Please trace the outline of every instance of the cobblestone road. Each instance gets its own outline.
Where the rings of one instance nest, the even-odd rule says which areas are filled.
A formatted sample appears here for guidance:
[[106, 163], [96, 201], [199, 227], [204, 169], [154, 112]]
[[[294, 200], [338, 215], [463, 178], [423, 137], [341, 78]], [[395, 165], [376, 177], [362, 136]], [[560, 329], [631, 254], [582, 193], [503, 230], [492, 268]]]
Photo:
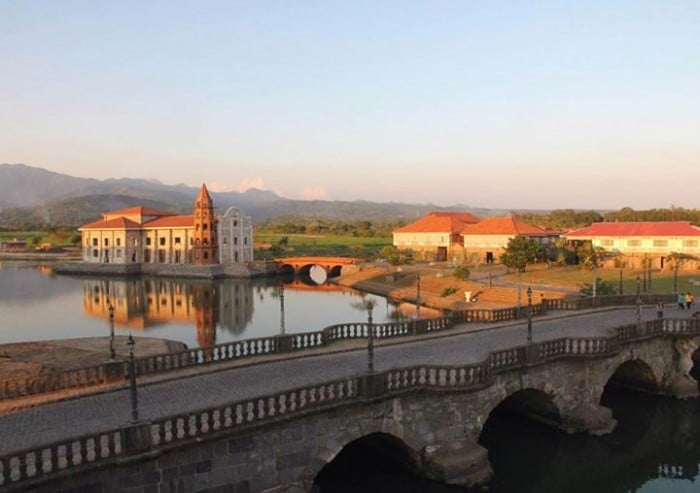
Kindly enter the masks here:
[[[282, 360], [206, 373], [141, 386], [138, 392], [140, 419], [148, 420], [293, 388], [362, 373], [366, 368], [366, 351], [363, 347], [343, 352]], [[0, 417], [0, 455], [79, 435], [114, 429], [126, 423], [131, 415], [128, 389], [110, 392], [37, 406]], [[439, 337], [426, 338], [418, 342], [386, 341], [375, 349], [375, 367], [376, 371], [421, 364], [455, 365], [483, 361], [490, 351], [524, 344], [526, 339], [526, 320], [517, 323], [464, 325]], [[555, 313], [533, 320], [534, 341], [554, 339], [569, 336], [603, 336], [611, 328], [635, 322], [635, 308], [626, 308], [571, 314]], [[647, 306], [642, 319], [653, 319], [657, 313]], [[687, 312], [667, 310], [667, 317], [688, 316]]]

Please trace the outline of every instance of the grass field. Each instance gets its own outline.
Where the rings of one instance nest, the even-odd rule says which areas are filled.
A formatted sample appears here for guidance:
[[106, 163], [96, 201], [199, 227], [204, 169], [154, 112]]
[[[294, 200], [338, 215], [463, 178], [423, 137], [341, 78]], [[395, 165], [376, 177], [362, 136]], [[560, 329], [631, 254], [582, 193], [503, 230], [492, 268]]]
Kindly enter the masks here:
[[54, 246], [66, 247], [74, 245], [72, 242], [76, 236], [79, 238], [80, 233], [76, 230], [65, 230], [61, 229], [56, 231], [8, 231], [0, 232], [0, 242], [9, 241], [16, 239], [26, 241], [28, 248], [44, 244], [50, 244]]
[[[586, 283], [592, 283], [593, 275], [592, 270], [584, 270], [575, 266], [565, 267], [555, 267], [545, 268], [537, 265], [528, 267], [522, 277], [523, 283], [556, 285], [574, 288], [579, 288]], [[620, 271], [622, 273], [623, 292], [628, 293], [635, 293], [637, 288], [637, 276], [640, 275], [640, 290], [644, 287], [642, 271], [611, 269], [596, 269], [595, 275], [601, 279], [612, 283], [614, 287], [618, 289], [620, 278]], [[652, 271], [650, 292], [665, 293], [670, 293], [674, 291], [674, 275], [672, 271]], [[681, 292], [691, 292], [697, 297], [700, 292], [700, 286], [695, 285], [690, 281], [696, 281], [700, 284], [700, 271], [678, 272], [677, 288]], [[518, 277], [514, 274], [510, 274], [505, 279], [516, 281]]]
[[363, 237], [328, 235], [286, 234], [256, 234], [254, 240], [256, 245], [267, 245], [273, 249], [257, 250], [264, 256], [307, 256], [320, 255], [366, 257], [375, 255], [381, 248], [392, 245], [391, 237]]

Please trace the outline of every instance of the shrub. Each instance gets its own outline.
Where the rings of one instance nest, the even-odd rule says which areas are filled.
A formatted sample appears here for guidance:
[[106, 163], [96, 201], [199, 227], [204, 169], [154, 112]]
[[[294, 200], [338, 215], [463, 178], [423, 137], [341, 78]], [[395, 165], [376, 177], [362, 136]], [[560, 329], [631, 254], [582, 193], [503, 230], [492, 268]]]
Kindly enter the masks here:
[[465, 281], [469, 279], [470, 275], [470, 269], [465, 265], [460, 265], [455, 268], [453, 272], [454, 277], [460, 280]]
[[[595, 281], [596, 281], [596, 295], [612, 295], [617, 294], [617, 290], [613, 283], [600, 279], [602, 278], [597, 277]], [[593, 293], [593, 288], [592, 283], [584, 283], [580, 289], [580, 293], [586, 295], [591, 296]]]
[[440, 296], [442, 297], [446, 297], [453, 294], [457, 292], [457, 288], [450, 286], [451, 287], [447, 287], [442, 290]]

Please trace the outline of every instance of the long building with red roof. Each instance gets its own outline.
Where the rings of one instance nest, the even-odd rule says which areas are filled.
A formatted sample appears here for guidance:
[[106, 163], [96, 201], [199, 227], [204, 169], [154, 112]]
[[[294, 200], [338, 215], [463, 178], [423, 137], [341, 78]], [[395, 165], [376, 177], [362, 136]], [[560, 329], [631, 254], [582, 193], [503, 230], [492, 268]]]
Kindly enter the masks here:
[[[590, 241], [594, 247], [598, 247], [608, 252], [615, 254], [619, 262], [625, 263], [628, 268], [642, 268], [645, 262], [651, 261], [652, 267], [664, 269], [667, 263], [667, 257], [673, 252], [692, 257], [700, 257], [700, 228], [687, 221], [659, 221], [657, 222], [606, 222], [594, 223], [587, 227], [570, 231], [563, 235], [569, 241]], [[690, 259], [684, 263], [686, 268], [694, 269], [700, 266], [697, 260]]]
[[480, 219], [470, 213], [433, 212], [418, 220], [393, 231], [393, 245], [402, 250], [410, 250], [424, 260], [449, 261], [456, 263], [471, 262], [469, 263], [493, 262], [500, 256], [509, 239], [519, 235], [529, 236], [543, 244], [554, 241], [559, 236], [558, 232], [530, 225], [511, 217], [495, 217]]
[[442, 261], [453, 259], [455, 255], [459, 253], [462, 240], [460, 234], [468, 225], [476, 223], [480, 220], [470, 213], [458, 212], [433, 212], [416, 221], [393, 231], [393, 245], [402, 250], [410, 250], [424, 259]]
[[193, 214], [180, 215], [150, 207], [136, 206], [103, 213], [101, 220], [80, 226], [83, 247], [82, 254], [83, 261], [93, 263], [115, 263], [122, 264], [139, 263], [194, 264], [204, 265], [238, 263], [253, 260], [252, 221], [237, 208], [229, 208], [221, 218], [213, 213], [213, 202], [204, 183], [194, 203]]

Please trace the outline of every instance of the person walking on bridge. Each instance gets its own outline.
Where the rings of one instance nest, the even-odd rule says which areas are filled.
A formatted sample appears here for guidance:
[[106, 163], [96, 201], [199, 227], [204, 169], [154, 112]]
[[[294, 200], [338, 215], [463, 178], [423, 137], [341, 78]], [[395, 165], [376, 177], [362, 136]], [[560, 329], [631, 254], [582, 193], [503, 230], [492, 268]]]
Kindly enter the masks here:
[[681, 293], [680, 292], [677, 296], [677, 304], [679, 309], [682, 310], [685, 308], [685, 296]]

